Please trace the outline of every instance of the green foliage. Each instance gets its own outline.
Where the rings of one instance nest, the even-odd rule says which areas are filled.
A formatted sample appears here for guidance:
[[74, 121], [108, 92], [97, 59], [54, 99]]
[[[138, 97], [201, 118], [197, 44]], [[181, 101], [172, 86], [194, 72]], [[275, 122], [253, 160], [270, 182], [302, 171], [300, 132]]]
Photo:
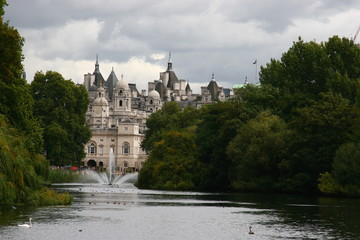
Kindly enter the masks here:
[[22, 47], [25, 41], [19, 34], [17, 30], [10, 26], [8, 22], [3, 23], [4, 6], [7, 5], [5, 0], [0, 0], [0, 89], [0, 191], [0, 205], [33, 204], [30, 200], [31, 196], [38, 195], [40, 198], [39, 204], [43, 204], [47, 203], [46, 199], [50, 196], [63, 202], [69, 202], [69, 198], [53, 193], [49, 190], [42, 187], [45, 182], [48, 175], [48, 170], [49, 166], [48, 162], [41, 153], [43, 153], [43, 147], [42, 130], [39, 123], [35, 118], [33, 114], [33, 99], [30, 93], [29, 86], [22, 77], [23, 69], [22, 60], [23, 62]]
[[226, 102], [219, 102], [215, 104], [204, 106], [200, 109], [200, 116], [197, 126], [195, 139], [197, 147], [197, 158], [199, 159], [201, 168], [197, 176], [196, 184], [201, 189], [212, 191], [219, 190], [226, 190], [229, 186], [229, 171], [232, 167], [232, 165], [226, 154], [226, 148], [229, 142], [236, 136], [237, 130], [241, 124], [247, 121], [252, 116], [243, 105], [240, 101], [230, 101]]
[[[10, 26], [8, 22], [4, 22], [0, 19], [0, 82], [0, 114], [5, 115], [11, 124], [25, 133], [28, 137], [27, 143], [30, 150], [37, 153], [41, 153], [43, 149], [42, 130], [33, 116], [33, 100], [30, 94], [28, 85], [26, 83], [25, 79], [20, 78], [23, 72], [22, 60], [23, 62], [22, 47], [25, 41], [19, 34], [17, 30]], [[0, 9], [4, 7], [5, 1], [0, 1]]]
[[[358, 146], [345, 150], [339, 147], [348, 142], [360, 142], [360, 77], [360, 48], [351, 40], [334, 36], [324, 43], [304, 42], [301, 38], [278, 60], [272, 59], [266, 66], [261, 68], [260, 78], [261, 86], [248, 85], [235, 91], [235, 97], [229, 101], [204, 106], [199, 110], [192, 110], [186, 119], [176, 102], [165, 106], [163, 110], [155, 113], [150, 117], [147, 125], [148, 129], [142, 147], [151, 152], [149, 160], [141, 171], [139, 179], [141, 187], [175, 189], [179, 189], [181, 184], [202, 190], [219, 191], [231, 189], [236, 190], [297, 192], [314, 193], [318, 189], [323, 192], [350, 195], [358, 195], [359, 191], [357, 152]], [[191, 148], [176, 140], [177, 137], [184, 142], [186, 133], [188, 143], [193, 143], [196, 148]], [[186, 155], [187, 148], [192, 149], [191, 155]], [[194, 132], [187, 135], [190, 125]]]
[[259, 190], [264, 191], [277, 190], [277, 184], [281, 175], [281, 165], [286, 159], [293, 135], [283, 120], [267, 111], [261, 112], [255, 119], [249, 121], [240, 128], [237, 135], [229, 144], [227, 148], [227, 155], [232, 161], [232, 171], [230, 172], [232, 188], [238, 190]]
[[185, 128], [194, 124], [198, 116], [198, 111], [191, 107], [181, 110], [179, 104], [175, 102], [167, 102], [162, 108], [162, 109], [150, 115], [146, 123], [148, 129], [145, 134], [145, 137], [141, 145], [142, 148], [148, 151], [152, 150], [154, 144], [160, 140], [163, 132], [171, 130], [177, 130]]
[[181, 132], [175, 131], [170, 131], [163, 133], [162, 140], [154, 144], [153, 149], [148, 160], [145, 164], [139, 175], [138, 184], [139, 188], [165, 189], [172, 190], [192, 190], [196, 187], [193, 182], [193, 173], [195, 170], [196, 164], [194, 156], [195, 145], [194, 142], [193, 130], [189, 129]]
[[308, 176], [309, 181], [301, 183], [304, 190], [309, 191], [316, 189], [317, 181], [320, 173], [326, 171], [330, 171], [335, 152], [339, 146], [346, 142], [356, 129], [359, 128], [359, 120], [360, 114], [359, 109], [350, 104], [348, 100], [343, 98], [338, 94], [329, 92], [325, 93], [321, 93], [318, 101], [310, 100], [308, 106], [297, 109], [290, 124], [295, 131], [297, 136], [295, 142], [292, 159], [292, 166], [289, 170], [289, 178], [294, 178], [291, 176], [296, 176], [300, 174]]
[[49, 174], [48, 181], [51, 183], [67, 183], [74, 182], [79, 176], [78, 172], [70, 171], [72, 170], [60, 169], [51, 169], [49, 170]]
[[26, 145], [26, 137], [22, 136], [18, 130], [10, 126], [5, 120], [4, 116], [0, 114], [0, 205], [9, 205], [24, 202], [27, 196], [31, 193], [32, 189], [36, 189], [40, 188], [43, 181], [43, 178], [38, 175], [37, 171], [41, 174], [46, 175], [46, 170], [48, 167], [47, 161], [40, 155], [32, 153], [29, 151]]
[[285, 53], [282, 55], [281, 60], [276, 60], [272, 59], [265, 67], [261, 67], [260, 80], [261, 84], [268, 84], [279, 89], [282, 93], [299, 94], [303, 95], [307, 98], [318, 99], [319, 93], [331, 91], [335, 93], [338, 93], [347, 98], [353, 103], [356, 99], [356, 95], [358, 84], [357, 82], [360, 75], [360, 48], [351, 40], [335, 36], [330, 38], [327, 42], [319, 44], [315, 42], [311, 42], [305, 43], [300, 37], [298, 42], [294, 42], [293, 46]]
[[34, 110], [34, 114], [39, 118], [44, 129], [44, 136], [46, 155], [52, 165], [56, 165], [60, 166], [69, 164], [74, 165], [80, 165], [81, 161], [85, 155], [84, 150], [84, 146], [89, 140], [91, 136], [91, 132], [86, 123], [85, 115], [89, 101], [86, 90], [82, 87], [76, 86], [71, 80], [64, 80], [59, 73], [48, 71], [47, 73], [37, 72], [31, 85], [31, 91], [35, 101]]
[[36, 191], [34, 191], [28, 196], [27, 201], [26, 201], [28, 205], [34, 206], [55, 205], [66, 205], [71, 204], [72, 200], [71, 194], [67, 193], [58, 193], [55, 191], [51, 189], [45, 188], [43, 188]]
[[0, 19], [4, 14], [4, 8], [7, 4], [6, 0], [0, 0]]
[[348, 142], [350, 143], [343, 144], [336, 152], [332, 166], [331, 173], [327, 172], [320, 175], [318, 187], [320, 191], [324, 193], [335, 194], [340, 194], [350, 196], [360, 196], [360, 143]]

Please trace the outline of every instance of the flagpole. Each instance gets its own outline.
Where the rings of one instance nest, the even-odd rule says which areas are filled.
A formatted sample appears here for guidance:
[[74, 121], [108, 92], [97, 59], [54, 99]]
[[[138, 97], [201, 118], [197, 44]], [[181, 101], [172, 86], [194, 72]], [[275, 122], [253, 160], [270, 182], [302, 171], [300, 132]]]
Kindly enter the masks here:
[[254, 80], [255, 78], [255, 83], [257, 83], [257, 58], [253, 64], [255, 65], [255, 73]]

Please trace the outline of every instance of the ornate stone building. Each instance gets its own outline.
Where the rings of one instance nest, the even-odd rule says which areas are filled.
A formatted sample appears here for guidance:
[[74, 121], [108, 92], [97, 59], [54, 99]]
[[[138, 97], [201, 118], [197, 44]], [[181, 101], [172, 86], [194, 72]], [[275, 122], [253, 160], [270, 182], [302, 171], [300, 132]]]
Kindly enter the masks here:
[[110, 151], [114, 152], [116, 168], [121, 171], [124, 170], [139, 171], [147, 158], [147, 154], [141, 149], [140, 145], [144, 137], [145, 125], [147, 117], [152, 113], [160, 109], [167, 101], [177, 101], [182, 107], [193, 106], [197, 108], [203, 105], [212, 103], [216, 100], [225, 101], [230, 94], [230, 90], [219, 87], [214, 78], [214, 73], [210, 82], [207, 87], [201, 87], [201, 94], [193, 94], [188, 82], [178, 78], [172, 68], [172, 63], [170, 55], [167, 70], [160, 73], [159, 79], [148, 83], [148, 95], [144, 89], [139, 93], [135, 84], [128, 84], [122, 75], [119, 81], [113, 69], [105, 82], [100, 70], [98, 59], [96, 57], [95, 69], [92, 74], [89, 73], [84, 75], [84, 85], [88, 92], [90, 103], [86, 114], [87, 122], [91, 128], [92, 134], [91, 140], [87, 143], [85, 148], [86, 156], [83, 160], [84, 165], [90, 167], [102, 167], [107, 168], [109, 163]]

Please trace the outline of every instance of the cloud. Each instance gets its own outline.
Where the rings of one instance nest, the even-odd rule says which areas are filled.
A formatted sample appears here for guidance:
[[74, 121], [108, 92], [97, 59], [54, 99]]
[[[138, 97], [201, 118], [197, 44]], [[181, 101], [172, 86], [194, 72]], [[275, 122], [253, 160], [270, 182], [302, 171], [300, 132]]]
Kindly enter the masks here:
[[178, 77], [189, 81], [193, 91], [201, 91], [193, 86], [207, 86], [213, 72], [222, 87], [231, 87], [235, 84], [244, 82], [246, 77], [251, 82], [257, 81], [256, 72], [252, 63], [254, 59], [258, 59], [258, 66], [266, 64], [272, 58], [280, 58], [282, 53], [288, 50], [300, 35], [305, 41], [325, 41], [333, 35], [353, 37], [359, 25], [360, 1], [350, 0], [346, 2], [331, 0], [290, 0], [286, 1], [274, 0], [261, 1], [257, 0], [199, 0], [195, 3], [191, 0], [139, 0], [135, 1], [99, 0], [18, 0], [9, 2], [9, 6], [5, 10], [5, 19], [10, 20], [10, 24], [15, 26], [25, 38], [25, 68], [30, 80], [37, 70], [56, 70], [66, 77], [81, 83], [84, 74], [94, 70], [95, 55], [99, 54], [102, 73], [106, 79], [113, 66], [118, 76], [123, 73], [127, 81], [146, 88], [146, 82], [159, 78], [159, 72], [166, 71], [168, 51], [172, 52], [173, 67]]

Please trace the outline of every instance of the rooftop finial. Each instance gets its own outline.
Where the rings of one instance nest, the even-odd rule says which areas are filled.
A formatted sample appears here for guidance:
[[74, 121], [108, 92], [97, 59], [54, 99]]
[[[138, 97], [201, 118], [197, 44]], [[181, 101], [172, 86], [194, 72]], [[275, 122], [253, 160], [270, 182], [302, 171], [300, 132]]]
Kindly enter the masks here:
[[171, 51], [169, 51], [169, 55], [168, 66], [167, 71], [172, 71], [172, 66], [171, 55]]
[[96, 60], [95, 67], [95, 71], [99, 71], [99, 65], [98, 58], [98, 54], [96, 54]]
[[123, 80], [124, 75], [122, 73], [121, 76], [121, 80]]
[[212, 80], [214, 81], [215, 80], [214, 75], [214, 73], [212, 73]]

